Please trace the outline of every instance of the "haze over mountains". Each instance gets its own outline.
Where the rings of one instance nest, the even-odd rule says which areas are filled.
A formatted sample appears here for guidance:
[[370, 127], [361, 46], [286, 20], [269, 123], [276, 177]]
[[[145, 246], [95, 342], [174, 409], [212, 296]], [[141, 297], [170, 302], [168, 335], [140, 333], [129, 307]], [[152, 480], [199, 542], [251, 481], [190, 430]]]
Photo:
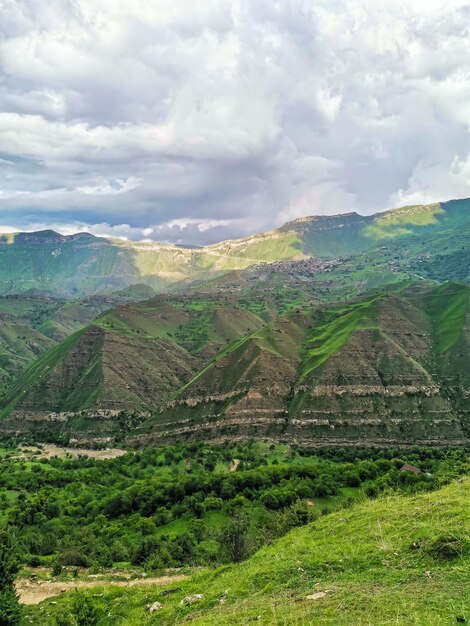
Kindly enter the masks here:
[[136, 445], [186, 438], [218, 439], [256, 437], [315, 445], [381, 445], [422, 443], [457, 444], [469, 442], [470, 199], [408, 207], [366, 217], [355, 214], [297, 219], [274, 231], [197, 249], [105, 239], [83, 233], [66, 237], [50, 231], [1, 236], [0, 250], [1, 380], [0, 430], [14, 436], [32, 432], [37, 437], [94, 442], [123, 441]]

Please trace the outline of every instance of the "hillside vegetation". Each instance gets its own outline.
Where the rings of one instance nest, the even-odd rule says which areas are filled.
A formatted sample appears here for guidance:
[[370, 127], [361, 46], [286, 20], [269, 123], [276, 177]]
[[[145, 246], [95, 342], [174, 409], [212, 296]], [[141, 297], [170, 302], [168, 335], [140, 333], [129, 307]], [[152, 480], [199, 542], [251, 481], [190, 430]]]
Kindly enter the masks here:
[[[260, 623], [265, 624], [349, 624], [382, 626], [394, 624], [411, 625], [464, 623], [470, 616], [470, 519], [468, 515], [469, 479], [463, 478], [435, 492], [408, 496], [384, 496], [320, 518], [307, 526], [293, 530], [287, 536], [260, 550], [245, 562], [194, 576], [187, 582], [178, 583], [174, 593], [164, 594], [152, 587], [128, 590], [105, 588], [82, 594], [82, 602], [89, 602], [97, 624], [158, 624], [167, 625], [181, 623], [207, 625]], [[33, 623], [43, 623], [45, 615], [51, 620], [60, 615], [62, 624], [71, 624], [73, 593], [53, 604], [47, 601], [32, 616]], [[157, 612], [151, 613], [144, 608], [157, 600], [162, 606]], [[184, 598], [197, 595], [192, 602], [184, 602]]]

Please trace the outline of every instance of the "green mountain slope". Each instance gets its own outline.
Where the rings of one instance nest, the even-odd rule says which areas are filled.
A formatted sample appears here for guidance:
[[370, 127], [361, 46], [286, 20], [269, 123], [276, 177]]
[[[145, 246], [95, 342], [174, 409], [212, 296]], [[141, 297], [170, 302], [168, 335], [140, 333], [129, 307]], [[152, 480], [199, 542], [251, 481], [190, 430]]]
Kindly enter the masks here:
[[[121, 289], [136, 283], [142, 283], [160, 291], [194, 280], [206, 280], [234, 270], [245, 269], [257, 264], [300, 259], [311, 257], [329, 259], [354, 255], [363, 255], [356, 263], [356, 271], [361, 264], [365, 273], [362, 280], [382, 284], [408, 276], [442, 280], [452, 278], [467, 280], [470, 274], [468, 254], [470, 219], [470, 200], [458, 200], [434, 205], [406, 207], [370, 216], [362, 216], [355, 213], [334, 216], [310, 217], [291, 222], [276, 230], [238, 240], [228, 241], [198, 249], [185, 248], [162, 243], [138, 243], [95, 237], [86, 233], [65, 236], [49, 231], [0, 235], [0, 295], [20, 293], [33, 289], [39, 292], [69, 298]], [[371, 270], [379, 263], [384, 274], [371, 276]], [[443, 274], [442, 266], [445, 262], [448, 270]]]
[[419, 443], [458, 444], [468, 441], [470, 431], [469, 410], [469, 349], [470, 289], [466, 284], [450, 283], [436, 288], [404, 285], [403, 291], [379, 293], [346, 305], [327, 306], [292, 313], [278, 318], [224, 350], [171, 400], [163, 410], [138, 429], [134, 442], [182, 437], [215, 438], [264, 436], [288, 442], [299, 442], [313, 446], [355, 443], [386, 445]]
[[134, 285], [124, 291], [84, 298], [77, 300], [65, 300], [49, 296], [29, 294], [20, 294], [0, 297], [0, 399], [7, 386], [13, 382], [17, 376], [39, 357], [56, 344], [88, 324], [103, 311], [125, 302], [140, 300], [151, 297], [154, 293], [152, 289], [144, 285]]
[[75, 437], [78, 429], [86, 440], [107, 435], [122, 437], [131, 426], [118, 416], [133, 416], [143, 423], [128, 436], [133, 446], [185, 438], [223, 441], [227, 438], [259, 437], [314, 446], [329, 445], [461, 444], [469, 441], [470, 429], [470, 287], [463, 283], [450, 283], [440, 286], [406, 282], [386, 291], [378, 291], [347, 303], [308, 306], [301, 299], [291, 308], [268, 291], [267, 299], [241, 298], [237, 292], [204, 292], [159, 297], [113, 309], [46, 354], [14, 382], [7, 394], [0, 427], [4, 432], [55, 431]]
[[130, 425], [126, 416], [142, 419], [195, 376], [208, 359], [224, 346], [263, 324], [264, 320], [249, 310], [234, 307], [233, 303], [224, 304], [215, 299], [209, 300], [202, 298], [163, 297], [113, 309], [99, 317], [93, 323], [74, 334], [48, 352], [17, 378], [8, 390], [0, 413], [2, 430], [11, 433], [30, 432], [66, 432], [69, 436], [100, 437], [121, 433]]
[[[246, 562], [193, 576], [189, 581], [173, 585], [174, 593], [161, 595], [159, 590], [151, 587], [126, 589], [106, 588], [90, 591], [115, 624], [148, 624], [241, 625], [253, 622], [269, 625], [337, 624], [342, 625], [442, 625], [468, 621], [470, 617], [470, 518], [468, 511], [470, 479], [464, 478], [435, 492], [413, 496], [391, 496], [363, 502], [350, 508], [321, 518], [312, 524], [296, 529], [272, 545], [260, 550]], [[65, 596], [43, 603], [34, 614], [34, 620], [62, 613], [69, 599]], [[145, 610], [145, 606], [159, 601], [163, 608], [152, 614]], [[182, 599], [195, 594], [203, 595], [197, 602], [183, 604]]]

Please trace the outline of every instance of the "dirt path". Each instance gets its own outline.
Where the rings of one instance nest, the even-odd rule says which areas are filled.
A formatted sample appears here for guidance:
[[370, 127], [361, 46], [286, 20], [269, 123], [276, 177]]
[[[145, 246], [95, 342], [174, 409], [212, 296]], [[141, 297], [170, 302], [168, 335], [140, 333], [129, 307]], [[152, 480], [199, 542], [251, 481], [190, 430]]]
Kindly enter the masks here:
[[18, 579], [16, 582], [16, 588], [20, 598], [20, 602], [25, 605], [33, 605], [38, 604], [46, 599], [77, 588], [86, 589], [96, 587], [110, 586], [121, 587], [147, 586], [151, 585], [158, 586], [163, 586], [187, 579], [187, 575], [175, 575], [173, 576], [151, 577], [135, 579], [127, 581], [94, 580], [58, 581], [51, 581], [24, 579]]

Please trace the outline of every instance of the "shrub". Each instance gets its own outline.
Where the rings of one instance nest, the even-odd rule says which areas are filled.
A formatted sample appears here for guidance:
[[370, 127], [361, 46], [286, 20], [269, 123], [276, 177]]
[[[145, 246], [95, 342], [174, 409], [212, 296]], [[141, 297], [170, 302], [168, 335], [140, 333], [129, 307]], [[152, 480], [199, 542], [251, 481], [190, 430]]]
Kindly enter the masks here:
[[14, 585], [14, 580], [19, 568], [18, 550], [16, 542], [12, 534], [8, 531], [0, 532], [0, 624], [3, 626], [14, 626], [20, 622], [21, 614], [21, 610], [18, 597]]
[[[77, 549], [76, 550], [70, 549], [71, 550], [64, 551], [61, 555], [61, 559], [56, 561], [61, 565], [73, 566], [82, 567], [89, 567], [91, 563], [90, 559], [86, 554], [81, 551]], [[60, 575], [60, 570], [58, 574], [53, 575]]]
[[361, 480], [358, 474], [350, 473], [348, 473], [345, 477], [345, 482], [348, 487], [359, 487], [361, 484]]
[[237, 515], [229, 521], [223, 530], [220, 537], [220, 542], [227, 558], [233, 562], [240, 562], [246, 559], [250, 554], [250, 543], [248, 535], [248, 518], [244, 515]]
[[223, 501], [220, 497], [209, 496], [204, 500], [204, 504], [207, 511], [214, 510], [219, 510], [223, 508]]
[[62, 573], [63, 569], [63, 566], [61, 562], [57, 557], [52, 563], [51, 570], [51, 574], [54, 576], [58, 576]]
[[57, 621], [58, 626], [95, 626], [99, 621], [100, 613], [94, 605], [91, 599], [81, 591], [76, 590], [71, 594], [71, 598], [69, 604], [61, 615], [58, 616]]
[[18, 596], [15, 589], [11, 584], [0, 590], [0, 624], [3, 626], [15, 626], [20, 623], [21, 615], [21, 608], [19, 602]]

